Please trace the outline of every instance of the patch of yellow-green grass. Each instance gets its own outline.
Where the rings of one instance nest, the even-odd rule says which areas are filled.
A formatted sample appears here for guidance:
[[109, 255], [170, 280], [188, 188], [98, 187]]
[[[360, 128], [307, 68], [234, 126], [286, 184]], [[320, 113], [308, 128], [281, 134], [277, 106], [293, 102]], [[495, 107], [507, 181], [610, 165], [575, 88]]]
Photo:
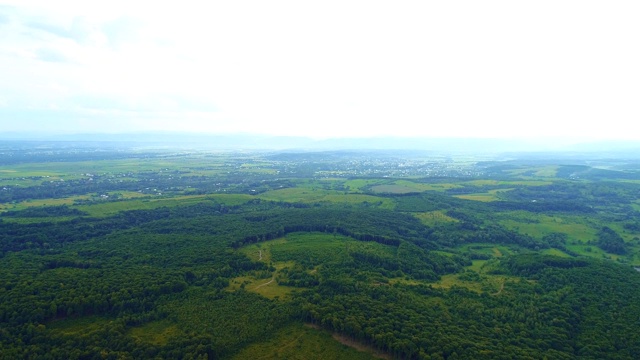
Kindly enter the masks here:
[[448, 274], [441, 276], [440, 280], [436, 282], [431, 284], [434, 288], [438, 288], [449, 289], [454, 286], [462, 287], [474, 292], [481, 293], [482, 291], [482, 282], [476, 282], [464, 281], [459, 279], [459, 274]]
[[496, 196], [491, 194], [485, 193], [477, 193], [479, 194], [475, 194], [455, 195], [454, 197], [461, 199], [477, 201], [486, 202], [491, 202], [499, 200]]
[[91, 204], [78, 205], [74, 207], [82, 211], [84, 211], [95, 217], [104, 217], [114, 215], [121, 211], [134, 210], [148, 210], [163, 207], [169, 207], [193, 205], [202, 202], [213, 200], [230, 206], [242, 204], [253, 199], [252, 195], [238, 194], [214, 194], [212, 195], [188, 195], [165, 198], [155, 198], [151, 197], [141, 198], [135, 198], [130, 200], [118, 201], [98, 202]]
[[[571, 239], [585, 242], [594, 239], [597, 234], [597, 230], [590, 226], [580, 222], [577, 219], [539, 214], [528, 214], [528, 219], [521, 222], [513, 219], [501, 220], [500, 224], [512, 230], [535, 237], [539, 238], [552, 233], [564, 233]], [[531, 224], [530, 220], [538, 221]]]
[[170, 339], [176, 337], [180, 332], [175, 324], [167, 320], [161, 320], [159, 321], [154, 321], [140, 326], [134, 327], [129, 330], [129, 335], [137, 341], [140, 342], [160, 346], [166, 345]]
[[141, 192], [127, 191], [112, 191], [114, 192], [109, 192], [108, 195], [113, 196], [119, 196], [123, 199], [132, 199], [136, 198], [149, 197], [149, 195], [140, 193]]
[[466, 268], [470, 270], [477, 271], [475, 272], [482, 273], [484, 270], [484, 268], [487, 263], [488, 260], [472, 260], [472, 265], [465, 267]]
[[512, 188], [507, 188], [503, 189], [496, 189], [490, 190], [486, 192], [480, 193], [476, 193], [459, 195], [455, 195], [454, 197], [462, 199], [477, 201], [486, 202], [490, 202], [497, 201], [501, 200], [501, 193], [513, 190]]
[[476, 186], [540, 186], [549, 185], [553, 183], [551, 181], [535, 180], [518, 180], [514, 181], [506, 180], [493, 180], [486, 179], [482, 180], [473, 180], [462, 182], [461, 184]]
[[324, 201], [337, 203], [360, 204], [368, 204], [373, 205], [380, 208], [387, 209], [392, 209], [395, 207], [395, 203], [393, 199], [374, 196], [362, 194], [341, 194], [335, 195], [327, 195], [320, 201]]
[[490, 243], [472, 243], [460, 246], [460, 249], [475, 253], [490, 255], [496, 258], [502, 257], [504, 255], [510, 255], [514, 252], [508, 247], [503, 245], [498, 245]]
[[2, 217], [2, 221], [9, 223], [28, 224], [43, 223], [48, 222], [52, 223], [68, 221], [75, 219], [77, 217], [71, 216], [57, 216], [55, 217], [37, 217], [31, 218], [23, 217], [25, 218], [17, 217]]
[[33, 207], [48, 206], [73, 205], [75, 200], [85, 200], [91, 197], [88, 195], [81, 195], [75, 196], [61, 198], [41, 199], [27, 200], [15, 203], [10, 206], [4, 203], [5, 209], [17, 210], [21, 210], [27, 208]]
[[278, 273], [284, 268], [294, 266], [295, 262], [277, 262], [272, 264], [276, 269], [276, 270], [271, 277], [263, 278], [257, 278], [250, 275], [233, 278], [226, 289], [228, 291], [236, 291], [240, 289], [255, 293], [270, 299], [278, 299], [282, 300], [290, 298], [291, 294], [295, 291], [300, 289], [294, 287], [279, 285], [276, 279]]
[[364, 351], [359, 351], [355, 348], [341, 343], [333, 337], [331, 333], [316, 326], [295, 323], [277, 331], [269, 340], [250, 344], [231, 358], [235, 360], [250, 359], [260, 359], [269, 360], [274, 359], [309, 360], [339, 359], [350, 360], [370, 360], [379, 357], [374, 350], [364, 346], [357, 347]]
[[[42, 184], [43, 180], [41, 179], [19, 178], [7, 178], [3, 179], [0, 179], [0, 187], [4, 187], [8, 186], [11, 187], [23, 187], [38, 186]], [[0, 177], [2, 176], [0, 173]], [[2, 189], [0, 188], [0, 192]]]
[[317, 189], [306, 187], [297, 187], [295, 188], [288, 188], [269, 191], [255, 196], [258, 198], [271, 201], [294, 202], [310, 203], [327, 202], [357, 204], [362, 204], [367, 203], [376, 206], [390, 209], [394, 207], [394, 203], [392, 199], [383, 198], [370, 195], [360, 194], [345, 194], [342, 192], [333, 190]]
[[376, 185], [371, 187], [371, 191], [375, 193], [380, 193], [401, 194], [405, 194], [414, 192], [418, 191], [416, 189], [404, 186], [393, 184], [385, 184], [383, 185]]
[[622, 256], [608, 253], [601, 249], [595, 245], [588, 245], [566, 245], [567, 249], [568, 249], [581, 255], [596, 258], [603, 258], [615, 260], [622, 258]]
[[12, 169], [0, 169], [0, 177], [14, 180], [22, 178], [39, 177], [43, 179], [38, 179], [40, 182], [46, 180], [51, 180], [58, 179], [66, 173], [57, 171], [30, 169], [29, 167], [22, 165], [15, 165], [20, 168]]
[[460, 185], [448, 183], [420, 183], [407, 180], [397, 180], [390, 183], [377, 185], [370, 187], [371, 191], [378, 193], [388, 193], [403, 194], [413, 192], [438, 191], [442, 192], [449, 189], [462, 187]]
[[548, 249], [546, 249], [542, 251], [543, 254], [552, 255], [562, 257], [569, 257], [571, 256], [562, 251], [558, 249], [552, 248]]
[[556, 177], [559, 166], [547, 166], [537, 170], [534, 174], [534, 176], [541, 177]]
[[99, 316], [85, 316], [83, 317], [73, 317], [52, 321], [46, 324], [46, 327], [52, 334], [77, 337], [78, 336], [85, 336], [102, 329], [107, 324], [113, 320]]
[[341, 193], [337, 191], [318, 189], [314, 190], [304, 187], [297, 187], [295, 188], [287, 188], [269, 191], [258, 195], [259, 198], [272, 201], [295, 202], [317, 202], [322, 200], [327, 195], [331, 194], [336, 195]]
[[244, 173], [267, 174], [274, 175], [278, 173], [278, 171], [274, 169], [270, 169], [262, 168], [250, 167], [252, 168], [242, 168], [238, 171]]
[[287, 243], [286, 238], [280, 238], [246, 246], [238, 250], [254, 261], [264, 262], [272, 265], [276, 270], [271, 274], [265, 274], [268, 276], [260, 276], [260, 277], [249, 275], [237, 277], [231, 280], [227, 289], [229, 291], [235, 291], [241, 289], [256, 293], [270, 299], [287, 299], [296, 288], [292, 287], [279, 285], [276, 280], [280, 271], [286, 267], [293, 267], [296, 263], [292, 261], [288, 261], [272, 262], [271, 247], [282, 245]]
[[384, 182], [384, 180], [374, 179], [354, 179], [352, 180], [348, 180], [344, 182], [344, 186], [353, 192], [356, 191], [363, 191], [364, 188]]
[[272, 261], [271, 248], [274, 246], [285, 244], [287, 241], [285, 237], [276, 239], [257, 243], [242, 247], [238, 251], [245, 255], [250, 259], [254, 261], [260, 261], [268, 263]]
[[453, 222], [457, 222], [460, 221], [447, 215], [442, 211], [429, 211], [431, 212], [411, 213], [416, 217], [425, 225], [429, 226], [433, 226], [444, 223]]
[[414, 189], [414, 191], [424, 192], [425, 191], [445, 191], [450, 189], [457, 188], [461, 187], [461, 185], [449, 183], [422, 183], [414, 182], [406, 180], [398, 180], [393, 183], [399, 186], [403, 186], [409, 188]]
[[510, 170], [506, 171], [511, 175], [515, 176], [519, 175], [523, 175], [523, 177], [530, 177], [537, 178], [535, 177], [548, 178], [552, 178], [557, 176], [557, 171], [560, 167], [556, 165], [550, 165], [548, 166], [533, 167]]

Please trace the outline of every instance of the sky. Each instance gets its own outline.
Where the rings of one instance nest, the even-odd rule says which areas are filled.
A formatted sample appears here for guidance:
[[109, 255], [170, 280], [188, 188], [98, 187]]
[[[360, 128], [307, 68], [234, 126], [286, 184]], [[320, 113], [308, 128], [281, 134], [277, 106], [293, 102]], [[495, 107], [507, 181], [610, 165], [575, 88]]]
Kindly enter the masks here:
[[187, 132], [224, 134], [249, 133], [323, 138], [395, 136], [428, 137], [640, 139], [640, 3], [636, 1], [543, 1], [348, 1], [186, 1], [160, 2], [132, 1], [0, 1], [0, 132], [76, 133]]

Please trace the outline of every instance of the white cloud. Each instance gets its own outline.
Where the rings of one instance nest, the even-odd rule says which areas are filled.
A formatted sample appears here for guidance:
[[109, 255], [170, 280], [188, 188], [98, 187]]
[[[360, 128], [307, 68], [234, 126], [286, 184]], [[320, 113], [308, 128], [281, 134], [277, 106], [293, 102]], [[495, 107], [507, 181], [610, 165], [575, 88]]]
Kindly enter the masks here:
[[[297, 1], [157, 4], [151, 6], [135, 2], [106, 3], [13, 1], [0, 9], [0, 28], [6, 36], [0, 37], [0, 72], [0, 97], [11, 111], [61, 109], [83, 121], [58, 124], [72, 131], [88, 132], [103, 129], [104, 117], [113, 117], [138, 128], [204, 131], [245, 131], [318, 136], [428, 135], [435, 136], [570, 136], [620, 138], [640, 137], [625, 125], [638, 120], [640, 50], [634, 45], [640, 26], [636, 19], [640, 6], [631, 1], [608, 3], [589, 1], [542, 1], [527, 3], [509, 1], [463, 2], [403, 2], [353, 1], [310, 3]], [[7, 124], [17, 131], [21, 124]], [[34, 121], [47, 122], [46, 116]]]

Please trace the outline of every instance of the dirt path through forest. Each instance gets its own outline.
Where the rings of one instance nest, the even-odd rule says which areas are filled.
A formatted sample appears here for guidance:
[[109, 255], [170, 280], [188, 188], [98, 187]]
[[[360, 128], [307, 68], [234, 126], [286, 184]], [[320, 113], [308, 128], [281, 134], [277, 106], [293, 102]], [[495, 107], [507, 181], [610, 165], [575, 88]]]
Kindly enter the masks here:
[[506, 280], [502, 280], [504, 281], [502, 282], [499, 290], [497, 290], [499, 291], [490, 295], [496, 296], [500, 294], [504, 289], [504, 287]]
[[262, 284], [254, 288], [254, 290], [270, 284], [271, 283], [275, 280], [275, 277], [273, 277], [269, 282]]

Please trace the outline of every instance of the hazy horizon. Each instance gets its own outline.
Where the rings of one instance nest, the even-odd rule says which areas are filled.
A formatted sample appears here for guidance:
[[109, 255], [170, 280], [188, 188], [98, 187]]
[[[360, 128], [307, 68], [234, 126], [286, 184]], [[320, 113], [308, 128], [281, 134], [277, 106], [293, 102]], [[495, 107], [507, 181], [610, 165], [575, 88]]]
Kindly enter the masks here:
[[578, 1], [519, 3], [502, 1], [447, 3], [355, 1], [312, 4], [290, 1], [197, 4], [154, 4], [151, 12], [147, 4], [117, 1], [101, 4], [64, 1], [9, 1], [0, 2], [0, 137], [31, 133], [60, 137], [73, 134], [194, 133], [222, 135], [253, 134], [306, 137], [316, 139], [379, 137], [513, 139], [528, 141], [588, 142], [606, 140], [640, 140], [636, 126], [640, 113], [637, 101], [640, 97], [640, 50], [632, 45], [640, 28], [636, 18], [640, 5], [632, 1], [609, 3]]

